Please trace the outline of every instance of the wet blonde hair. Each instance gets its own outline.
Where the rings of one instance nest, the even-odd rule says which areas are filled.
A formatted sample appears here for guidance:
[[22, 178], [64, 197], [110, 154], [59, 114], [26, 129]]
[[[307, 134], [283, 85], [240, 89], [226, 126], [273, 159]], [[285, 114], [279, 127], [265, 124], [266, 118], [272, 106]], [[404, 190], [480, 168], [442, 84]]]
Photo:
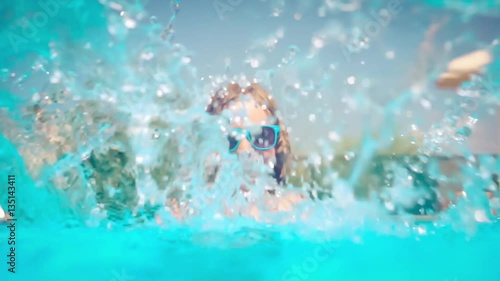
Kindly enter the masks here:
[[231, 102], [233, 102], [245, 95], [250, 95], [257, 104], [265, 107], [270, 116], [274, 117], [275, 121], [274, 125], [279, 125], [280, 131], [275, 149], [276, 153], [275, 155], [276, 161], [274, 168], [274, 177], [278, 183], [284, 183], [286, 175], [288, 162], [290, 153], [290, 145], [288, 133], [282, 120], [277, 116], [278, 112], [278, 108], [276, 103], [272, 96], [257, 83], [253, 83], [249, 86], [243, 89], [237, 83], [231, 83], [226, 88], [222, 88], [215, 92], [206, 110], [210, 114], [215, 115], [219, 115], [223, 110], [227, 109]]

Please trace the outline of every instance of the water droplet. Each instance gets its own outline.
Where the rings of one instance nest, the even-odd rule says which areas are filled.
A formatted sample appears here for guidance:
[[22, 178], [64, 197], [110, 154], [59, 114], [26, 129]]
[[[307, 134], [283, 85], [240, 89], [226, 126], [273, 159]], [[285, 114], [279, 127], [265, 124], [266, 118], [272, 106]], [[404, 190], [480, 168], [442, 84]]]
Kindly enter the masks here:
[[331, 132], [330, 132], [328, 136], [330, 140], [336, 142], [340, 140], [340, 137], [337, 132], [333, 131]]
[[420, 102], [423, 107], [428, 110], [431, 109], [432, 105], [430, 101], [426, 99], [421, 99]]
[[393, 202], [387, 201], [389, 202], [385, 202], [384, 204], [387, 209], [387, 210], [392, 211], [396, 210], [395, 209], [395, 206]]
[[125, 21], [125, 26], [129, 29], [133, 29], [137, 26], [137, 22], [134, 20], [130, 18], [126, 18]]
[[281, 15], [282, 11], [279, 9], [274, 9], [272, 13], [272, 16], [275, 17], [279, 17]]
[[137, 156], [136, 159], [136, 163], [138, 164], [142, 164], [144, 160], [145, 159], [141, 156]]
[[260, 64], [259, 60], [255, 58], [251, 58], [253, 59], [249, 59], [251, 60], [249, 61], [252, 68], [258, 68]]
[[349, 160], [353, 159], [356, 155], [355, 152], [351, 152], [353, 151], [346, 153], [344, 156], [345, 160], [349, 161]]
[[395, 57], [395, 52], [393, 51], [388, 51], [385, 53], [385, 57], [388, 59], [394, 59]]
[[312, 43], [315, 48], [320, 49], [324, 47], [324, 40], [322, 38], [316, 37], [312, 39]]
[[153, 53], [149, 51], [145, 52], [144, 51], [141, 55], [141, 59], [148, 61], [152, 59], [154, 57], [154, 53]]

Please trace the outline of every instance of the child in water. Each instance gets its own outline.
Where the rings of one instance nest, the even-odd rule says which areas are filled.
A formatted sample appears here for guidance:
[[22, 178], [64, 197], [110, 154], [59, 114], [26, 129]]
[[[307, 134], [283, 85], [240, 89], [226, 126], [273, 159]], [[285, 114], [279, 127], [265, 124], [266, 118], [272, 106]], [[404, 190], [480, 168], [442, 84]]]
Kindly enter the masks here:
[[[253, 83], [244, 89], [236, 83], [231, 83], [226, 88], [220, 89], [214, 94], [206, 110], [211, 115], [227, 116], [222, 112], [229, 112], [229, 127], [226, 131], [229, 152], [236, 154], [240, 157], [252, 156], [261, 159], [263, 164], [272, 168], [272, 174], [277, 184], [283, 185], [286, 181], [288, 157], [290, 156], [290, 145], [287, 130], [282, 120], [277, 116], [278, 108], [274, 99], [259, 84]], [[293, 206], [305, 198], [301, 193], [287, 192], [278, 195], [275, 190], [269, 188], [264, 196], [264, 205], [267, 210], [276, 211], [291, 211]], [[182, 209], [176, 200], [169, 200], [167, 204], [175, 217], [181, 218]], [[254, 203], [245, 215], [249, 215], [259, 221], [261, 210]], [[246, 186], [241, 186], [240, 189], [243, 194], [250, 192]]]
[[[228, 151], [236, 156], [244, 171], [243, 176], [252, 178], [253, 166], [260, 166], [270, 170], [269, 184], [254, 184], [250, 181], [246, 187], [243, 183], [231, 199], [241, 195], [247, 199], [250, 194], [258, 199], [244, 202], [234, 210], [227, 209], [226, 215], [242, 215], [262, 219], [261, 212], [265, 209], [269, 212], [292, 211], [294, 206], [306, 196], [279, 188], [286, 183], [287, 165], [290, 154], [290, 146], [287, 131], [282, 120], [277, 117], [278, 108], [274, 99], [259, 84], [251, 84], [243, 89], [237, 84], [233, 83], [215, 93], [206, 109], [207, 114], [224, 118], [230, 112], [226, 132], [220, 131], [221, 139], [227, 137]], [[94, 149], [82, 164], [87, 185], [95, 191], [98, 208], [107, 214], [108, 219], [120, 221], [130, 215], [134, 218], [141, 217], [154, 218], [156, 211], [162, 204], [158, 201], [152, 205], [148, 203], [139, 209], [139, 196], [137, 190], [144, 183], [139, 181], [140, 168], [136, 162], [131, 137], [127, 131], [126, 122], [118, 120], [117, 114], [113, 113], [107, 122], [119, 125], [102, 149]], [[151, 167], [150, 173], [158, 189], [168, 191], [166, 209], [181, 221], [189, 216], [195, 204], [186, 198], [194, 194], [203, 197], [202, 191], [214, 188], [227, 188], [216, 184], [223, 174], [221, 168], [227, 167], [219, 156], [214, 171], [207, 167], [208, 181], [196, 183], [196, 190], [179, 188], [175, 183], [190, 185], [189, 174], [186, 179], [182, 172], [185, 167], [190, 174], [194, 169], [179, 163], [178, 158], [182, 158], [174, 136], [161, 146], [158, 163]], [[208, 139], [208, 135], [189, 136], [199, 132], [186, 126], [182, 137]], [[150, 129], [167, 130], [169, 125], [154, 121], [149, 124]], [[258, 185], [260, 187], [269, 185], [264, 194], [249, 187]], [[246, 162], [249, 158], [256, 159], [263, 165], [248, 165], [257, 161]], [[198, 155], [192, 149], [189, 154]], [[194, 140], [192, 148], [198, 146]], [[85, 111], [93, 109], [85, 107]], [[240, 205], [234, 201], [234, 205]]]

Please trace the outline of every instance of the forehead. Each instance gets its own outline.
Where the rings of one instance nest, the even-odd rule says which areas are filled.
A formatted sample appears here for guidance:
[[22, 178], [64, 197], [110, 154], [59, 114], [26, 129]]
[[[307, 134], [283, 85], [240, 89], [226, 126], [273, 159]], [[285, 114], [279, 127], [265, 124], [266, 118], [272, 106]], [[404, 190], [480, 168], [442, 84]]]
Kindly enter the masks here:
[[236, 126], [253, 125], [270, 125], [272, 120], [270, 113], [266, 108], [266, 107], [261, 105], [252, 98], [242, 98], [237, 100], [236, 100], [229, 105], [228, 109], [231, 113], [231, 123]]

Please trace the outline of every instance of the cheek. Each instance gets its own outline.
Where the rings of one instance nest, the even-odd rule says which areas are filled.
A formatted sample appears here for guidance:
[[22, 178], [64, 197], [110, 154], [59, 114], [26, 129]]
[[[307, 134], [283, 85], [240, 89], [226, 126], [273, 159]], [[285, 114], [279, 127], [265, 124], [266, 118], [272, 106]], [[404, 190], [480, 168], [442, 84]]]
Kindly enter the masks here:
[[275, 149], [269, 149], [271, 150], [261, 151], [260, 152], [260, 153], [263, 157], [265, 162], [268, 163], [270, 160], [275, 158]]

